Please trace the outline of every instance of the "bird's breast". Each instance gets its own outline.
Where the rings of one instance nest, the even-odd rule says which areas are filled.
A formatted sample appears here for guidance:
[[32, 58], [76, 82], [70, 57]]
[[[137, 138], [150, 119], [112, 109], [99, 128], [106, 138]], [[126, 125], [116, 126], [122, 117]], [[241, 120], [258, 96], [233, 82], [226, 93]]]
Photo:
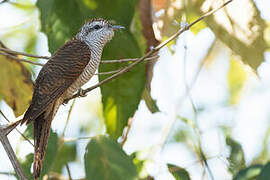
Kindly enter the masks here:
[[94, 74], [96, 70], [97, 69], [100, 62], [100, 56], [93, 54], [93, 56], [91, 56], [91, 58], [89, 62], [82, 73], [77, 79], [67, 90], [65, 94], [65, 98], [67, 98], [71, 96], [87, 82], [89, 81]]

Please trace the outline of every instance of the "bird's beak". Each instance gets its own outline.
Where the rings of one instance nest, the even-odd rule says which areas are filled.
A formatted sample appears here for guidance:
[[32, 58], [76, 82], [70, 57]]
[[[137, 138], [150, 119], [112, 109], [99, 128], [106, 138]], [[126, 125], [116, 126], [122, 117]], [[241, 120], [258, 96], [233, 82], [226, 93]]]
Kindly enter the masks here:
[[125, 27], [123, 26], [117, 25], [113, 25], [111, 26], [113, 30], [125, 29]]

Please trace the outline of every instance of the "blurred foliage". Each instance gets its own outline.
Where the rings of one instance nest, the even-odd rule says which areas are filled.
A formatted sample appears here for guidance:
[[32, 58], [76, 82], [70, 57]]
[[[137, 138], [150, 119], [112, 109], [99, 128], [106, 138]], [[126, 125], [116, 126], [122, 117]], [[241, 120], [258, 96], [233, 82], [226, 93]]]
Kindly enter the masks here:
[[[15, 60], [3, 55], [0, 55], [0, 75], [1, 79], [0, 88], [0, 99], [4, 99], [9, 106], [13, 109], [15, 115], [18, 116], [24, 113], [24, 112], [29, 105], [31, 101], [31, 97], [32, 93], [33, 85], [31, 78], [31, 74], [23, 65], [23, 64]], [[4, 46], [0, 44], [0, 47], [4, 47]]]
[[270, 174], [270, 162], [268, 163], [263, 167], [261, 172], [259, 176], [258, 175], [257, 180], [269, 180]]
[[[28, 154], [25, 158], [26, 159], [20, 160], [21, 166], [26, 177], [26, 178], [31, 179], [32, 179], [31, 167], [33, 160], [34, 156], [33, 153]], [[18, 178], [17, 174], [16, 177]]]
[[[214, 32], [215, 36], [230, 48], [233, 53], [240, 56], [242, 61], [249, 66], [256, 72], [259, 65], [263, 62], [264, 58], [264, 53], [267, 48], [267, 44], [264, 38], [264, 34], [265, 24], [264, 20], [261, 18], [260, 13], [255, 4], [253, 0], [249, 0], [245, 1], [237, 1], [233, 2], [234, 6], [230, 5], [226, 7], [219, 12], [205, 19], [205, 21], [210, 29]], [[188, 6], [193, 9], [199, 14], [202, 14], [203, 12], [198, 5], [197, 1], [191, 2]], [[237, 11], [232, 8], [233, 7], [242, 10], [241, 14], [245, 15], [245, 19], [244, 21], [237, 15]], [[208, 7], [209, 9], [217, 7], [219, 2], [214, 2]]]
[[257, 176], [261, 173], [263, 166], [261, 165], [252, 165], [250, 166], [245, 169], [239, 171], [239, 173], [237, 173], [237, 175], [232, 179], [235, 180], [251, 180], [256, 179]]
[[229, 103], [232, 104], [236, 104], [240, 101], [239, 100], [241, 94], [241, 91], [247, 79], [247, 73], [244, 69], [243, 65], [241, 65], [239, 61], [232, 56], [230, 60], [230, 65], [228, 73], [228, 81], [230, 96]]
[[124, 180], [128, 179], [130, 180], [135, 179], [137, 175], [136, 168], [132, 161], [132, 158], [127, 155], [122, 149], [118, 143], [108, 137], [104, 136], [99, 136], [92, 139], [88, 144], [86, 148], [86, 152], [84, 158], [85, 165], [86, 179], [110, 180]]
[[52, 170], [55, 172], [61, 173], [64, 166], [70, 162], [74, 162], [76, 160], [76, 156], [77, 150], [75, 141], [70, 143], [63, 143], [60, 147], [58, 151], [52, 167]]
[[265, 180], [269, 180], [270, 174], [270, 162], [266, 163], [268, 164], [262, 165], [258, 164], [256, 165], [252, 165], [246, 168], [239, 171], [237, 175], [232, 179], [235, 180]]
[[245, 166], [245, 162], [244, 153], [242, 148], [240, 144], [230, 137], [228, 135], [226, 138], [226, 143], [229, 147], [230, 145], [230, 156], [228, 157], [229, 165], [229, 170], [232, 174], [236, 174], [239, 170], [244, 168]]
[[190, 180], [190, 177], [188, 172], [183, 168], [170, 164], [168, 164], [168, 168], [169, 170], [172, 174], [176, 180]]

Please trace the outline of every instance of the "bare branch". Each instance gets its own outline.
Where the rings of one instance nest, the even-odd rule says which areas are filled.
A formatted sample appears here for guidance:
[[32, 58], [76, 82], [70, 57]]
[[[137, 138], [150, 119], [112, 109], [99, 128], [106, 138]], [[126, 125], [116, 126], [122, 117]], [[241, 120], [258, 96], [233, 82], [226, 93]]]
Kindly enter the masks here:
[[[136, 61], [140, 58], [128, 58], [130, 59], [126, 59], [112, 60], [103, 60], [100, 62], [104, 64], [113, 63], [118, 63], [129, 62]], [[156, 55], [151, 57], [145, 58], [145, 61], [157, 60], [156, 59], [160, 56]]]
[[75, 104], [75, 99], [74, 99], [70, 107], [67, 118], [63, 132], [61, 137], [64, 138], [66, 130], [68, 124], [70, 119], [71, 113]]
[[129, 118], [127, 127], [126, 132], [124, 135], [123, 141], [121, 143], [121, 147], [123, 147], [127, 140], [128, 136], [131, 126], [132, 123], [134, 118]]
[[71, 173], [68, 163], [66, 163], [66, 168], [68, 173], [69, 179], [70, 180], [72, 180]]
[[44, 59], [50, 59], [50, 57], [48, 56], [40, 56], [26, 53], [22, 52], [19, 52], [5, 48], [0, 47], [0, 51], [2, 51], [6, 52], [10, 54], [21, 55], [29, 57], [37, 58]]
[[118, 72], [122, 70], [124, 68], [120, 68], [118, 69], [113, 71], [103, 72], [96, 73], [93, 75], [104, 75], [113, 74]]
[[[15, 130], [27, 141], [33, 146], [34, 146], [32, 142], [22, 133], [15, 127]], [[0, 113], [8, 123], [9, 122], [11, 121], [6, 117], [2, 111], [1, 109], [0, 112]], [[14, 123], [16, 124], [13, 124], [17, 126], [17, 125], [22, 121], [20, 120]]]
[[15, 171], [21, 180], [27, 180], [25, 176], [17, 158], [15, 154], [7, 137], [7, 134], [10, 132], [11, 126], [0, 126], [0, 140], [10, 160], [12, 164]]
[[85, 95], [92, 90], [112, 80], [129, 71], [138, 64], [143, 61], [147, 58], [151, 56], [155, 53], [159, 51], [162, 47], [166, 46], [169, 42], [175, 39], [184, 32], [188, 30], [194, 25], [202, 20], [208, 16], [212, 15], [214, 13], [228, 4], [234, 0], [229, 0], [218, 8], [211, 11], [203, 15], [193, 22], [191, 24], [187, 25], [180, 29], [174, 34], [165, 41], [153, 48], [149, 51], [143, 56], [131, 64], [124, 68], [120, 71], [107, 78], [93, 86], [81, 91], [82, 92], [74, 94], [71, 98], [65, 100], [64, 103], [66, 103], [70, 100], [74, 98], [78, 97], [81, 95]]
[[18, 57], [4, 52], [0, 52], [0, 55], [3, 55], [13, 59], [20, 62], [28, 63], [36, 65], [43, 66], [43, 64], [41, 63], [35, 62], [28, 60], [20, 58], [18, 58]]
[[71, 142], [81, 140], [88, 140], [96, 136], [85, 136], [87, 137], [83, 137], [71, 138], [65, 138], [63, 139], [65, 143], [66, 142]]

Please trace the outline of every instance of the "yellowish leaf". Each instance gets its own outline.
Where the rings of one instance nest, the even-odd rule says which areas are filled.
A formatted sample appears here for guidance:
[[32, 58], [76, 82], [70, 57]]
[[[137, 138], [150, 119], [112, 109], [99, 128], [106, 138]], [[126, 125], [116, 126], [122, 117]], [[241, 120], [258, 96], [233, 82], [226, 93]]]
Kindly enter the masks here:
[[237, 104], [244, 85], [246, 81], [247, 77], [247, 72], [244, 70], [244, 66], [234, 57], [233, 56], [230, 60], [230, 65], [228, 73], [228, 81], [230, 96], [229, 103], [232, 104]]
[[[33, 84], [31, 78], [31, 74], [20, 62], [0, 54], [0, 97], [13, 109], [16, 116], [22, 115], [30, 103], [33, 89]], [[4, 46], [0, 44], [2, 48]]]

